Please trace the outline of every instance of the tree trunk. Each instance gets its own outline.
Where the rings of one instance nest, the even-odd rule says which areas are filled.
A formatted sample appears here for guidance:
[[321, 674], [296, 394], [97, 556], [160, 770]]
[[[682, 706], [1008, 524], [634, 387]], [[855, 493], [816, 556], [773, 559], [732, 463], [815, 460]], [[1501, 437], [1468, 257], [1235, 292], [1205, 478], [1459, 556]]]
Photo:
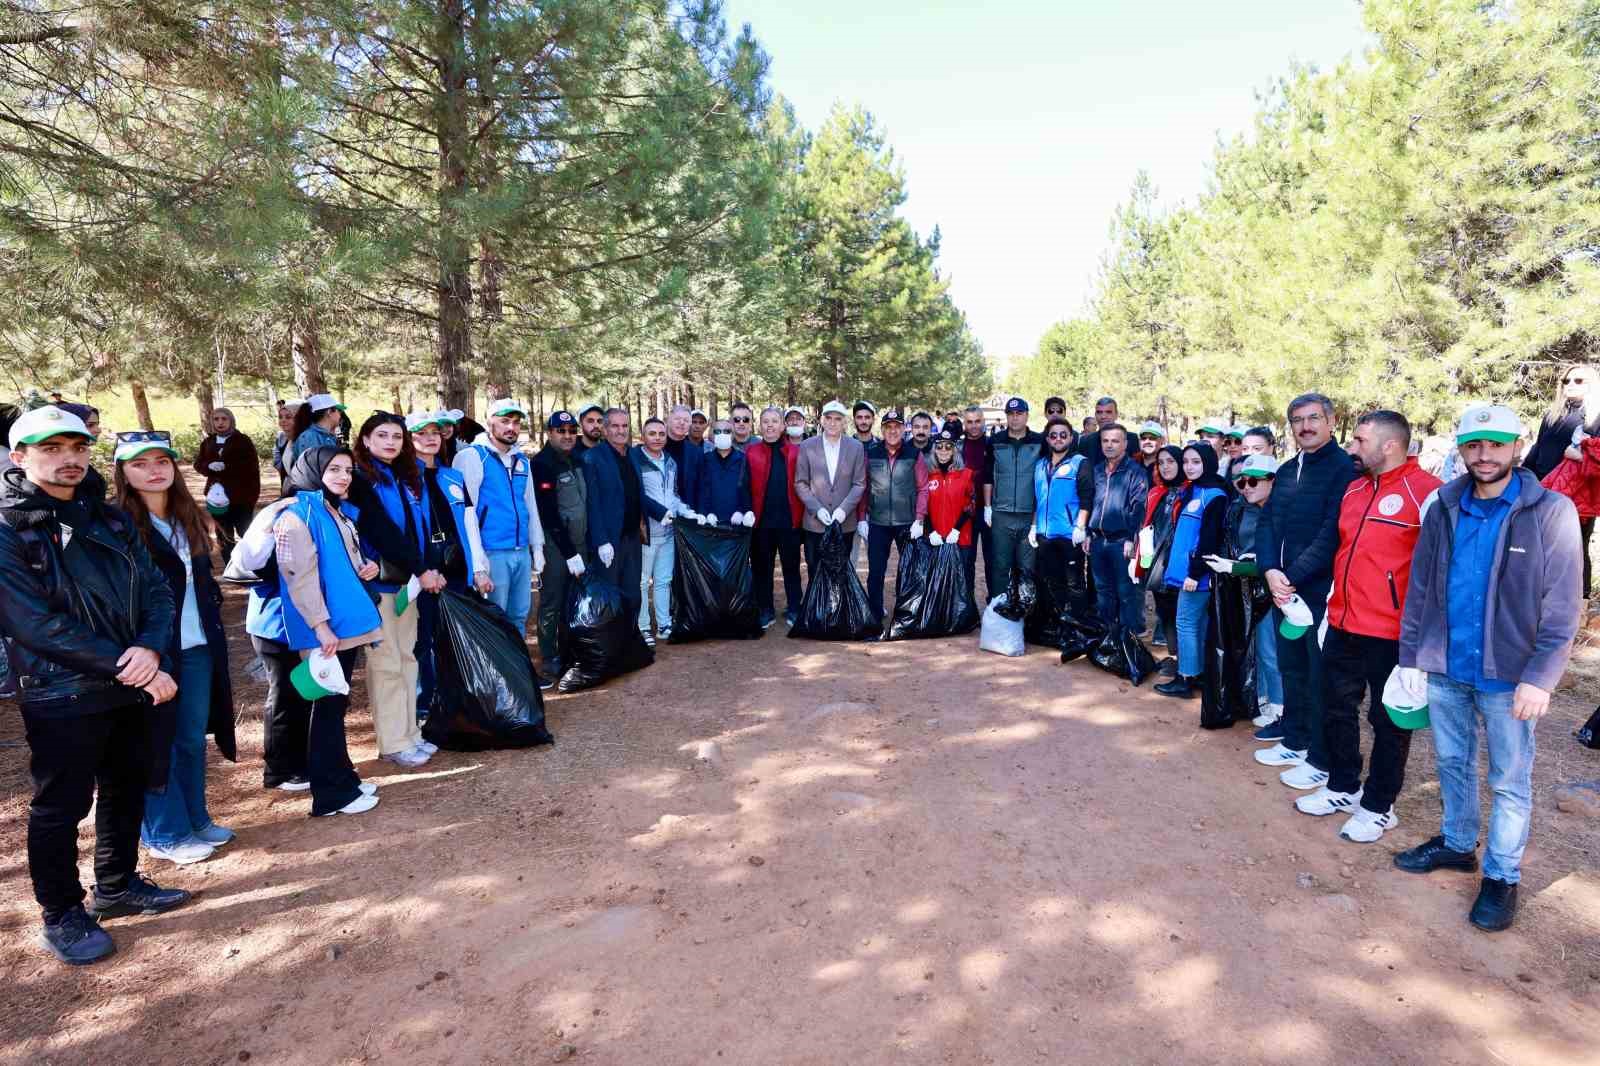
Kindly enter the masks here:
[[436, 102], [439, 167], [439, 229], [437, 245], [439, 260], [438, 308], [439, 328], [438, 384], [446, 407], [470, 410], [467, 369], [473, 358], [471, 327], [472, 284], [470, 275], [472, 242], [466, 230], [469, 223], [463, 206], [469, 190], [468, 155], [470, 149], [468, 79], [463, 0], [444, 0], [438, 8], [437, 33], [440, 92]]
[[140, 380], [135, 379], [130, 382], [130, 387], [139, 427], [146, 432], [155, 429], [151, 413], [144, 383]]
[[195, 386], [195, 394], [199, 408], [200, 420], [199, 424], [202, 436], [209, 431], [211, 417], [215, 407], [213, 389], [209, 381], [203, 380]]
[[323, 368], [323, 353], [320, 341], [320, 332], [316, 311], [303, 307], [294, 317], [291, 323], [291, 355], [296, 386], [302, 398], [315, 394], [329, 391]]
[[404, 414], [405, 410], [402, 401], [399, 384], [396, 382], [391, 384], [391, 389], [393, 404], [393, 412], [397, 414]]

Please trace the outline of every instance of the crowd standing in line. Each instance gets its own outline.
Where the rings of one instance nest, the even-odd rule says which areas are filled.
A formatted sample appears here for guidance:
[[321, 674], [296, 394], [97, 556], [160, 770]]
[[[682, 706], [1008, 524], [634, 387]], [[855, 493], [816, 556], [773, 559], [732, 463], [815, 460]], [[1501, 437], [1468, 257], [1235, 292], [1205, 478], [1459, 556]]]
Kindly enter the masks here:
[[[206, 482], [205, 507], [188, 493], [169, 433], [118, 433], [110, 489], [90, 464], [90, 408], [42, 406], [14, 420], [0, 511], [0, 630], [33, 755], [28, 857], [47, 947], [66, 963], [94, 962], [115, 949], [97, 919], [167, 910], [190, 898], [138, 873], [138, 851], [180, 865], [201, 861], [236, 838], [206, 806], [206, 737], [234, 760], [233, 699], [215, 564], [250, 584], [246, 629], [267, 676], [263, 787], [309, 794], [312, 816], [361, 815], [379, 802], [350, 759], [345, 731], [350, 680], [362, 651], [379, 757], [404, 768], [422, 767], [437, 751], [419, 732], [437, 686], [432, 635], [443, 591], [486, 596], [523, 633], [534, 599], [542, 687], [561, 677], [567, 609], [576, 582], [611, 581], [647, 643], [671, 638], [676, 528], [685, 521], [746, 535], [760, 628], [775, 624], [774, 570], [780, 566], [790, 627], [826, 530], [837, 525], [865, 555], [868, 610], [881, 621], [888, 567], [918, 540], [959, 546], [969, 591], [980, 554], [991, 596], [1022, 575], [1085, 589], [1100, 627], [1139, 636], [1153, 607], [1163, 697], [1194, 699], [1219, 652], [1212, 602], [1225, 574], [1261, 609], [1248, 611], [1258, 762], [1278, 769], [1301, 814], [1340, 815], [1339, 836], [1365, 845], [1393, 831], [1414, 729], [1433, 727], [1443, 810], [1439, 835], [1394, 856], [1403, 871], [1475, 870], [1485, 840], [1481, 889], [1468, 918], [1486, 931], [1511, 925], [1530, 822], [1534, 727], [1564, 671], [1588, 591], [1587, 543], [1600, 507], [1600, 388], [1591, 367], [1571, 367], [1525, 456], [1519, 419], [1508, 407], [1473, 404], [1462, 413], [1450, 449], [1430, 448], [1397, 411], [1363, 412], [1341, 448], [1331, 399], [1307, 392], [1284, 409], [1294, 454], [1280, 457], [1274, 430], [1211, 417], [1186, 441], [1152, 419], [1129, 431], [1106, 396], [1075, 431], [1063, 397], [1047, 398], [1043, 433], [1030, 429], [1027, 399], [1006, 400], [1003, 425], [990, 433], [981, 406], [935, 414], [829, 400], [812, 428], [802, 408], [732, 406], [724, 419], [682, 405], [645, 421], [637, 444], [627, 410], [595, 404], [550, 413], [538, 454], [523, 451], [526, 410], [510, 398], [491, 402], [481, 428], [458, 412], [374, 413], [355, 429], [331, 394], [282, 405], [271, 458], [282, 495], [259, 511], [259, 457], [227, 409], [216, 409], [192, 466]], [[96, 812], [95, 886], [87, 898], [76, 876], [76, 826], [94, 803]], [[1482, 720], [1494, 799], [1483, 842], [1477, 818], [1476, 730]], [[1374, 739], [1362, 768], [1361, 704]]]

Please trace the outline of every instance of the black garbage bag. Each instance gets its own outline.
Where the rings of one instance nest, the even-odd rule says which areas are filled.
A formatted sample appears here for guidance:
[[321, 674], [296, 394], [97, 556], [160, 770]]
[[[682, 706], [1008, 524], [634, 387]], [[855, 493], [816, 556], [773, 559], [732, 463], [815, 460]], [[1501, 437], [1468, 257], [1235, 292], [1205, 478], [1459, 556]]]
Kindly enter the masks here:
[[569, 667], [558, 683], [561, 693], [577, 691], [653, 664], [654, 652], [644, 641], [634, 614], [626, 610], [621, 593], [617, 586], [598, 573], [587, 572], [572, 583], [568, 606], [568, 624], [562, 657]]
[[1089, 654], [1090, 661], [1103, 670], [1128, 680], [1136, 687], [1156, 672], [1157, 664], [1153, 655], [1138, 636], [1121, 626], [1107, 632]]
[[979, 616], [972, 590], [967, 581], [964, 561], [959, 544], [948, 543], [935, 547], [924, 538], [917, 538], [901, 553], [896, 583], [896, 598], [888, 639], [928, 638], [964, 634], [978, 627]]
[[1036, 592], [1035, 601], [1026, 618], [1025, 635], [1028, 642], [1057, 648], [1062, 654], [1061, 662], [1068, 662], [1089, 654], [1105, 635], [1106, 628], [1099, 618], [1089, 592], [1086, 560], [1081, 551], [1074, 547], [1067, 549], [1068, 561], [1062, 578], [1039, 572], [1034, 578]]
[[500, 609], [480, 597], [446, 589], [439, 596], [434, 644], [437, 679], [433, 702], [422, 731], [425, 739], [441, 748], [460, 751], [529, 747], [554, 742], [547, 730], [539, 681], [522, 637]]
[[750, 556], [751, 534], [745, 527], [722, 526], [706, 527], [683, 522], [676, 527], [672, 599], [672, 631], [670, 642], [676, 644], [711, 639], [760, 639], [764, 634], [753, 595]]
[[1201, 728], [1227, 729], [1240, 719], [1249, 719], [1255, 715], [1254, 626], [1253, 606], [1246, 580], [1229, 575], [1214, 575], [1212, 594], [1208, 605], [1201, 690]]
[[1584, 746], [1593, 749], [1600, 749], [1600, 706], [1596, 710], [1582, 727], [1574, 732], [1574, 737]]
[[1017, 567], [1013, 567], [1010, 572], [1005, 601], [996, 607], [996, 611], [1004, 618], [1014, 621], [1024, 620], [1032, 610], [1037, 597], [1037, 590], [1033, 577]]
[[841, 523], [830, 523], [823, 533], [816, 560], [801, 602], [796, 624], [790, 627], [788, 637], [849, 641], [874, 639], [882, 632], [881, 619], [872, 617], [865, 590], [850, 561], [850, 540], [855, 534], [845, 532]]

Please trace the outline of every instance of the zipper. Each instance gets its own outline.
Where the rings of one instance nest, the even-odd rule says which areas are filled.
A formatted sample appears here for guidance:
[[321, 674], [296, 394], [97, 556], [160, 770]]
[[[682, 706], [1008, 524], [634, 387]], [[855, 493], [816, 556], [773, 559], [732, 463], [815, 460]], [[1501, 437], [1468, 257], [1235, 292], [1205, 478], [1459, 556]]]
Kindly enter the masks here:
[[[522, 538], [522, 529], [516, 503], [516, 494], [513, 473], [511, 469], [507, 469], [504, 463], [496, 456], [496, 463], [507, 478], [508, 484], [508, 492], [511, 497], [511, 509], [516, 529], [516, 538], [519, 542]], [[518, 463], [518, 458], [513, 458], [513, 467]]]
[[1388, 571], [1386, 574], [1391, 597], [1392, 604], [1395, 610], [1399, 611], [1401, 607], [1397, 592], [1397, 587], [1393, 571]]
[[1360, 538], [1364, 531], [1368, 516], [1378, 497], [1378, 479], [1373, 478], [1373, 490], [1364, 508], [1356, 533], [1351, 542], [1351, 548], [1342, 581], [1344, 605], [1340, 628], [1347, 629], [1348, 617], [1350, 606], [1350, 594], [1348, 579]]

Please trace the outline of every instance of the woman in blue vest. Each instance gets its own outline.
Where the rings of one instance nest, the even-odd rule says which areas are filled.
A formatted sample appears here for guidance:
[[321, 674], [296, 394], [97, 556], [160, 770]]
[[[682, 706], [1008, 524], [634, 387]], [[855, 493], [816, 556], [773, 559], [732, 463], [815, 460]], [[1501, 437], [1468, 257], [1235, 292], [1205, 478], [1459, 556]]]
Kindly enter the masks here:
[[1198, 695], [1209, 617], [1207, 609], [1212, 589], [1210, 569], [1204, 561], [1206, 556], [1220, 553], [1225, 535], [1227, 506], [1233, 490], [1218, 474], [1219, 456], [1208, 443], [1195, 443], [1184, 448], [1182, 465], [1187, 482], [1181, 496], [1164, 578], [1165, 587], [1177, 590], [1178, 673], [1174, 678], [1155, 687], [1158, 693], [1176, 698], [1191, 698]]
[[[305, 659], [314, 651], [336, 657], [347, 681], [355, 669], [357, 650], [370, 647], [382, 637], [382, 622], [366, 583], [378, 577], [379, 567], [363, 554], [356, 526], [357, 512], [347, 499], [354, 477], [354, 458], [349, 448], [318, 447], [302, 453], [291, 472], [292, 484], [302, 487], [273, 523], [280, 594], [276, 599], [284, 644]], [[376, 786], [362, 783], [348, 756], [344, 720], [350, 696], [329, 692], [311, 703], [307, 735], [306, 774], [312, 796], [312, 816], [362, 813], [377, 805]]]
[[419, 671], [416, 657], [419, 611], [407, 602], [418, 590], [404, 594], [413, 576], [419, 579], [421, 593], [436, 593], [446, 586], [445, 578], [426, 561], [434, 531], [425, 502], [423, 477], [403, 416], [377, 411], [360, 426], [353, 449], [356, 462], [356, 478], [351, 497], [357, 506], [363, 551], [379, 563], [380, 572], [373, 586], [379, 595], [378, 608], [382, 621], [382, 640], [366, 650], [367, 682], [380, 759], [408, 768], [423, 766], [438, 749], [422, 738], [417, 713]]
[[[407, 426], [423, 478], [424, 504], [428, 512], [430, 532], [423, 565], [442, 574], [449, 588], [465, 593], [470, 587], [487, 596], [493, 589], [487, 557], [482, 546], [476, 511], [463, 475], [443, 463], [444, 437], [441, 428], [450, 422], [448, 412], [410, 414]], [[416, 654], [420, 686], [418, 701], [419, 714], [425, 716], [433, 702], [436, 674], [433, 656], [433, 637], [437, 619], [438, 593], [426, 592], [421, 599]]]

